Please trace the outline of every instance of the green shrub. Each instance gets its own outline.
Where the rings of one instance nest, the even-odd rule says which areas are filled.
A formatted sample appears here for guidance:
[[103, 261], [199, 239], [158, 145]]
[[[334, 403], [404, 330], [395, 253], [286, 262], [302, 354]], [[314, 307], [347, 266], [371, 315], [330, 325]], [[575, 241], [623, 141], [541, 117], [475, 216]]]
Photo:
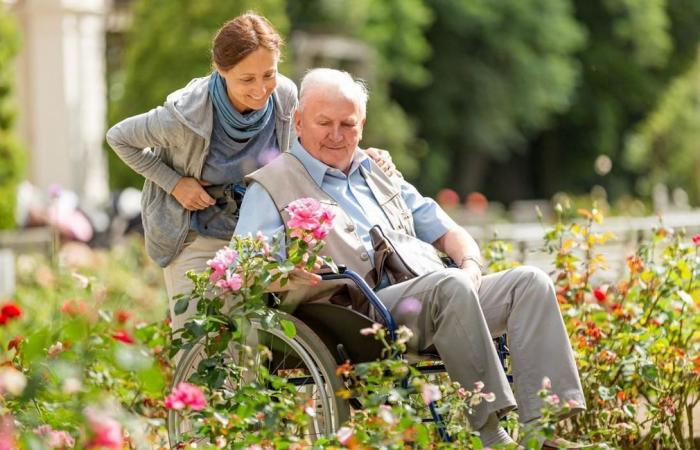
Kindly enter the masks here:
[[15, 220], [16, 188], [22, 177], [25, 164], [25, 156], [22, 148], [12, 133], [13, 126], [15, 121], [15, 112], [12, 103], [12, 99], [14, 68], [13, 59], [18, 49], [18, 40], [15, 25], [4, 6], [0, 5], [0, 229], [6, 229], [15, 227]]

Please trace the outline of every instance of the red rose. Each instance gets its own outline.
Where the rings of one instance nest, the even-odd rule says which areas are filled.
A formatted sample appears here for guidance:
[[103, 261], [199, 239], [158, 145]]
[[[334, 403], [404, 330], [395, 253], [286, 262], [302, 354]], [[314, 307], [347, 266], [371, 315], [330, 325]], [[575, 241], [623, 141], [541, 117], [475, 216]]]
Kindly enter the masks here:
[[115, 313], [115, 317], [118, 322], [120, 323], [124, 323], [128, 321], [132, 314], [127, 311], [121, 310], [120, 310]]
[[135, 341], [126, 331], [120, 330], [112, 334], [112, 338], [127, 344], [133, 344]]
[[697, 246], [700, 246], [700, 234], [697, 234], [692, 237], [692, 239], [693, 243]]
[[593, 293], [595, 297], [598, 302], [603, 302], [606, 300], [607, 296], [606, 291], [599, 287], [594, 289]]
[[22, 313], [21, 309], [16, 303], [10, 302], [3, 305], [0, 309], [0, 314], [8, 318], [14, 318], [19, 317]]

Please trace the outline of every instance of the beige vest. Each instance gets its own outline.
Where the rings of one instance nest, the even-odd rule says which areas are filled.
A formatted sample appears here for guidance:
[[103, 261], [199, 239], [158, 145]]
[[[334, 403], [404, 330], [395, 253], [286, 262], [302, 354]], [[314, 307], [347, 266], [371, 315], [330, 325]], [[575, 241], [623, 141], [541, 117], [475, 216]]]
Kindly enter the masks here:
[[[321, 255], [331, 257], [338, 264], [342, 264], [356, 272], [370, 283], [370, 287], [374, 287], [373, 267], [362, 241], [356, 231], [356, 227], [351, 217], [339, 207], [338, 203], [318, 186], [299, 159], [290, 153], [283, 153], [269, 164], [246, 177], [247, 182], [256, 181], [268, 192], [281, 216], [286, 228], [289, 217], [285, 209], [291, 202], [300, 198], [311, 197], [326, 205], [331, 206], [336, 214], [333, 228], [326, 238]], [[393, 229], [415, 236], [412, 214], [401, 197], [399, 184], [387, 176], [371, 159], [372, 169], [368, 170], [361, 166], [360, 170], [379, 205], [385, 213]], [[284, 297], [283, 308], [288, 310], [305, 301], [329, 300], [334, 303], [352, 304], [353, 308], [366, 313], [368, 309], [366, 301], [355, 288], [354, 283], [343, 280], [322, 283], [316, 287], [310, 287], [289, 292]]]

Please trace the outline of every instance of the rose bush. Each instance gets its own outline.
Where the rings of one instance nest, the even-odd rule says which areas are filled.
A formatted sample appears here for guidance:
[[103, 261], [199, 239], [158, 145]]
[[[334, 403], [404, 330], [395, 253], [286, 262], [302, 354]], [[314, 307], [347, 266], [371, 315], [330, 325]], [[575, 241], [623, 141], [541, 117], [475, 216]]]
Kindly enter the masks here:
[[[409, 331], [401, 329], [395, 342], [387, 341], [385, 329], [377, 325], [362, 332], [379, 340], [385, 351], [383, 360], [359, 364], [345, 362], [336, 369], [345, 386], [337, 394], [362, 405], [334, 435], [314, 440], [300, 433], [316, 414], [305, 393], [259, 363], [272, 353], [246, 338], [253, 322], [295, 336], [295, 327], [273, 308], [279, 300], [264, 292], [273, 283], [284, 284], [296, 269], [314, 270], [334, 215], [324, 205], [307, 199], [290, 206], [288, 213], [295, 228], [285, 236], [285, 258], [281, 258], [281, 237], [269, 242], [260, 235], [238, 238], [211, 258], [208, 272], [190, 275], [197, 286], [192, 294], [179, 299], [178, 311], [185, 311], [190, 302], [198, 302], [195, 314], [171, 341], [168, 324], [160, 316], [166, 309], [158, 268], [149, 263], [137, 241], [106, 254], [67, 244], [54, 264], [33, 256], [18, 259], [19, 286], [13, 299], [0, 299], [0, 448], [168, 448], [165, 417], [168, 411], [194, 424], [181, 447], [197, 442], [197, 448], [299, 449], [324, 448], [481, 448], [478, 438], [467, 425], [466, 412], [478, 402], [493, 400], [480, 384], [463, 387], [451, 382], [446, 375], [423, 375], [401, 357]], [[598, 247], [614, 236], [595, 231], [601, 213], [583, 210], [583, 221], [558, 222], [545, 233], [546, 248], [553, 256], [558, 298], [576, 355], [588, 406], [587, 412], [560, 423], [554, 418], [568, 408], [549, 393], [543, 379], [544, 418], [533, 429], [519, 430], [514, 412], [505, 423], [515, 436], [558, 435], [595, 442], [598, 448], [692, 448], [689, 429], [700, 383], [699, 324], [700, 235], [689, 237], [661, 225], [628, 259], [623, 279], [608, 280], [603, 273], [606, 263]], [[172, 386], [171, 357], [204, 340], [205, 354], [189, 378]], [[510, 260], [510, 243], [490, 242], [484, 248], [489, 270], [502, 270], [517, 264]], [[453, 441], [442, 442], [435, 424], [423, 421], [433, 400]], [[533, 439], [527, 439], [526, 448], [536, 448]], [[224, 349], [239, 349], [234, 358]]]

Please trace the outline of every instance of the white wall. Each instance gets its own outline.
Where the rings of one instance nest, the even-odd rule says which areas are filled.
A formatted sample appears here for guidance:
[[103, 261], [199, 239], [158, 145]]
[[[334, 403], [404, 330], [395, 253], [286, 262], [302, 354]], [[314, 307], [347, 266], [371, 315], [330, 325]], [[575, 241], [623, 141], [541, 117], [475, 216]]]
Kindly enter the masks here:
[[29, 151], [28, 180], [43, 189], [55, 183], [78, 193], [87, 207], [94, 207], [105, 201], [108, 195], [106, 160], [102, 149], [106, 120], [105, 44], [105, 18], [109, 0], [16, 0], [9, 5], [16, 15], [21, 35], [21, 49], [17, 61], [17, 101], [19, 108], [19, 134]]

